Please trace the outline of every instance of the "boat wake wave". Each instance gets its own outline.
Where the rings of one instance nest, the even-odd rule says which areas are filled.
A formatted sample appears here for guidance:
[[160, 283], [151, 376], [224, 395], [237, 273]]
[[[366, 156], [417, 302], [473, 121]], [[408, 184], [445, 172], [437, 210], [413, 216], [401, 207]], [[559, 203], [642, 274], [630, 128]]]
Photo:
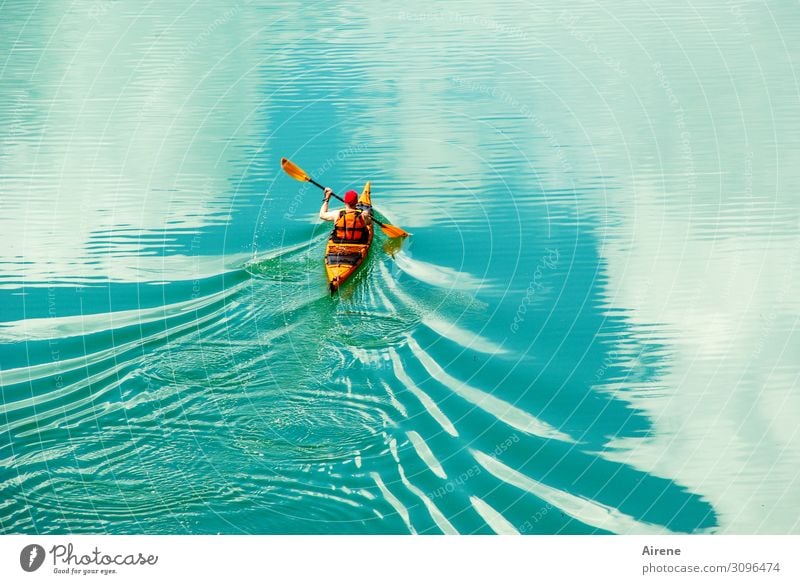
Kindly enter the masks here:
[[[678, 485], [595, 455], [516, 367], [517, 351], [482, 333], [483, 306], [465, 292], [472, 277], [418, 262], [394, 249], [391, 256], [376, 247], [360, 271], [334, 299], [328, 296], [320, 259], [325, 240], [323, 235], [246, 262], [243, 267], [195, 282], [188, 297], [142, 308], [7, 322], [0, 327], [0, 341], [9, 357], [0, 371], [3, 394], [0, 431], [11, 439], [0, 447], [1, 480], [8, 495], [0, 505], [0, 526], [5, 533], [112, 532], [195, 533], [196, 517], [213, 509], [213, 520], [202, 523], [208, 532], [560, 533], [698, 531], [714, 525], [713, 509]], [[634, 500], [669, 498], [680, 511], [666, 518], [610, 492], [640, 493]], [[622, 487], [601, 492], [595, 486], [611, 481]], [[513, 380], [497, 386], [496, 370]]]

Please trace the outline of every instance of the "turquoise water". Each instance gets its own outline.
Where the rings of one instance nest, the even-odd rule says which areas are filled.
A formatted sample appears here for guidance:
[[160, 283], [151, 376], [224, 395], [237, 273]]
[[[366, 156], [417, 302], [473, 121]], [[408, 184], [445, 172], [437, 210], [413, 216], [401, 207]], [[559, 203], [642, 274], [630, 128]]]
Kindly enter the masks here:
[[[800, 83], [797, 76], [800, 19], [792, 2], [577, 3], [477, 2], [442, 4], [239, 2], [9, 2], [0, 9], [0, 533], [800, 533], [799, 295], [800, 223]], [[328, 296], [322, 260], [327, 228], [317, 220], [321, 192], [289, 178], [278, 167], [284, 155], [340, 193], [372, 180], [373, 203], [384, 217], [414, 234], [402, 243], [378, 235], [367, 264], [336, 298]]]

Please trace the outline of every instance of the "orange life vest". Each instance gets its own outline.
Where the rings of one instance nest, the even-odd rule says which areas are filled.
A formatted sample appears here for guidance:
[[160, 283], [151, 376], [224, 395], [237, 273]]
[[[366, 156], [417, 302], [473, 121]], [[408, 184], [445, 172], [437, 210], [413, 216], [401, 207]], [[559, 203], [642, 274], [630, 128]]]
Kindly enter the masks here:
[[360, 210], [341, 210], [335, 224], [334, 233], [334, 238], [339, 241], [360, 241], [366, 237], [367, 227]]

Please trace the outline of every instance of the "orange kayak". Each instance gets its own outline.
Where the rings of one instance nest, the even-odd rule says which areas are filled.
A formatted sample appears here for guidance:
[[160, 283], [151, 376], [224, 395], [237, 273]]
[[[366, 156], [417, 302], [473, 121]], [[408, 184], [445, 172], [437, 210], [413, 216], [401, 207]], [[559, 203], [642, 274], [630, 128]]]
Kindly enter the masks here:
[[[325, 266], [331, 294], [335, 293], [343, 283], [347, 281], [357, 270], [367, 257], [373, 240], [374, 230], [373, 222], [367, 226], [368, 236], [365, 242], [357, 243], [335, 243], [331, 235], [327, 243], [325, 253]], [[358, 208], [363, 209], [371, 209], [370, 183], [368, 180], [358, 200]]]

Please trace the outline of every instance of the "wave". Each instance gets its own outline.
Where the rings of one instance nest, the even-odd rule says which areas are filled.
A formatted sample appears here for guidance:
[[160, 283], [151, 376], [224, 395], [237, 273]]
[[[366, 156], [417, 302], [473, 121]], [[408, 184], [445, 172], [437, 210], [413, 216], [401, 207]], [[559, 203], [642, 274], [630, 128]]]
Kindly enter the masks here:
[[[520, 358], [514, 349], [472, 330], [470, 315], [479, 314], [482, 307], [465, 295], [455, 303], [442, 301], [471, 278], [405, 257], [402, 250], [375, 250], [357, 278], [332, 299], [327, 292], [320, 257], [325, 238], [317, 237], [248, 260], [237, 270], [211, 275], [210, 292], [161, 305], [112, 312], [6, 322], [0, 331], [3, 347], [27, 345], [26, 360], [0, 369], [2, 433], [11, 438], [0, 450], [1, 482], [13, 502], [0, 505], [1, 531], [51, 533], [84, 531], [190, 533], [212, 529], [226, 533], [307, 532], [475, 533], [574, 532], [655, 533], [704, 529], [714, 524], [713, 509], [704, 509], [702, 522], [693, 526], [685, 514], [659, 519], [546, 484], [549, 478], [560, 484], [574, 464], [595, 465], [601, 456], [587, 452], [554, 417], [540, 418], [547, 402], [526, 390], [515, 398], [463, 365], [478, 359], [511, 363]], [[661, 481], [652, 501], [667, 492], [696, 515], [704, 503], [677, 485]], [[527, 507], [502, 503], [531, 497], [552, 513], [533, 522]], [[614, 463], [617, 475], [631, 481], [648, 479], [625, 465]], [[458, 359], [448, 361], [435, 354], [445, 347], [456, 347]], [[236, 519], [241, 508], [255, 509], [250, 519]], [[537, 469], [542, 481], [524, 474], [526, 468]]]

